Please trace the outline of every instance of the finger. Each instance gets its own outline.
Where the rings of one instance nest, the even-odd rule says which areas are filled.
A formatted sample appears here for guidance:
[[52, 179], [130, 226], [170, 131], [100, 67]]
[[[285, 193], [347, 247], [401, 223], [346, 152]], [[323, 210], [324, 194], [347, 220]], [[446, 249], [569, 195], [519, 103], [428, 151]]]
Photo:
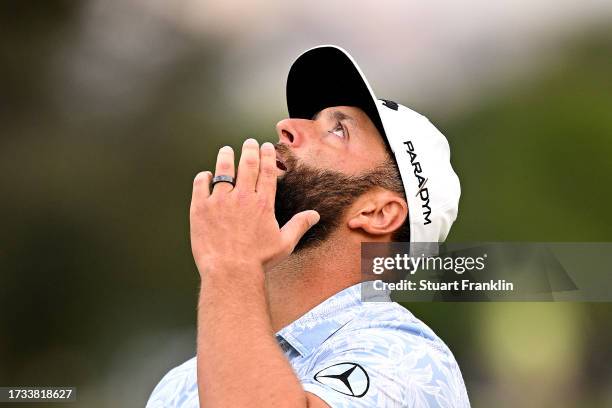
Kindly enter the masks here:
[[299, 213], [293, 216], [281, 229], [281, 238], [289, 249], [289, 253], [291, 253], [303, 235], [320, 220], [320, 215], [315, 210], [307, 210]]
[[256, 187], [256, 191], [261, 194], [268, 196], [273, 200], [276, 192], [277, 177], [276, 156], [276, 152], [273, 145], [267, 142], [262, 145], [260, 152], [260, 169]]
[[205, 171], [197, 174], [195, 178], [194, 178], [192, 194], [192, 203], [197, 199], [204, 199], [210, 197], [210, 185], [212, 178], [212, 173], [209, 171]]
[[[228, 176], [235, 177], [234, 158], [234, 153], [232, 148], [228, 146], [223, 146], [219, 151], [217, 158], [215, 173], [215, 176], [225, 175]], [[213, 189], [213, 193], [218, 192], [227, 192], [232, 191], [233, 187], [230, 183], [224, 182], [220, 182], [215, 185]]]
[[243, 145], [238, 170], [238, 174], [236, 184], [236, 188], [243, 191], [255, 191], [256, 184], [259, 170], [259, 164], [260, 160], [259, 155], [259, 143], [254, 139], [250, 138], [245, 141]]

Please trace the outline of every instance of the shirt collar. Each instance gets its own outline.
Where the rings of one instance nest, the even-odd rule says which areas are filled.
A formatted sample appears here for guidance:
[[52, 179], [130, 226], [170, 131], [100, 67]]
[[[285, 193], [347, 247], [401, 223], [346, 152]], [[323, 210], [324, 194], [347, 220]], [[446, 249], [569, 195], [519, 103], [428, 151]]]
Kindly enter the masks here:
[[277, 337], [284, 339], [289, 344], [303, 357], [308, 355], [315, 350], [328, 338], [354, 318], [358, 312], [362, 303], [361, 294], [361, 282], [339, 292], [324, 301], [312, 309], [295, 321], [282, 329], [277, 333]]

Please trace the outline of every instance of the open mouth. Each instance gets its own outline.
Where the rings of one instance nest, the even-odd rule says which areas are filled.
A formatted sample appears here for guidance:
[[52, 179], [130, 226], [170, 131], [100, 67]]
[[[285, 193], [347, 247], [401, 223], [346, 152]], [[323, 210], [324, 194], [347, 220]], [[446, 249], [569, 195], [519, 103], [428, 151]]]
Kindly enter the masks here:
[[283, 145], [279, 144], [275, 146], [276, 152], [276, 166], [279, 171], [279, 176], [283, 176], [287, 172], [289, 171], [289, 166], [286, 159], [284, 157], [290, 154], [287, 147]]
[[277, 168], [283, 171], [287, 171], [287, 168], [283, 162], [278, 158], [276, 160], [276, 164]]
[[285, 172], [288, 170], [282, 157], [281, 153], [277, 150], [276, 153], [276, 165], [278, 169], [284, 172]]

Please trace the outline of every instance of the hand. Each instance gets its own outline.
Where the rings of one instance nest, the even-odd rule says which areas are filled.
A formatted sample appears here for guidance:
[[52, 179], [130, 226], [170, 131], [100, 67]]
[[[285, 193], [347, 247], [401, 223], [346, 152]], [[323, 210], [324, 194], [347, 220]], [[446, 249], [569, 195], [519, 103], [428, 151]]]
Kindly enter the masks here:
[[[276, 155], [274, 147], [271, 143], [264, 143], [260, 149], [258, 143], [253, 139], [247, 139], [243, 145], [235, 187], [225, 182], [217, 183], [211, 193], [212, 173], [202, 172], [195, 177], [190, 211], [190, 224], [191, 246], [195, 261], [201, 276], [211, 266], [222, 264], [256, 264], [261, 266], [264, 270], [273, 266], [290, 255], [300, 239], [310, 227], [319, 221], [319, 214], [312, 210], [301, 212], [296, 215], [280, 229], [274, 214], [274, 206], [277, 178]], [[228, 145], [219, 150], [216, 166], [215, 175], [226, 175], [234, 177], [234, 152]]]

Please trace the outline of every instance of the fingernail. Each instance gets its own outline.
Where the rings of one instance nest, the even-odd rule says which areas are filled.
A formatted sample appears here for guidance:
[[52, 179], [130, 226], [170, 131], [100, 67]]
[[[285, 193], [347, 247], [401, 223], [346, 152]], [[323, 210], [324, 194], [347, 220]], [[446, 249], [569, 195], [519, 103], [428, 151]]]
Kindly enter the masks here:
[[318, 212], [314, 211], [313, 211], [314, 213], [312, 217], [311, 218], [311, 223], [310, 225], [311, 227], [318, 223], [320, 219], [320, 214]]
[[230, 152], [234, 150], [229, 146], [225, 145], [227, 146], [224, 146], [219, 150], [223, 151]]
[[273, 150], [274, 148], [273, 144], [269, 142], [265, 142], [261, 147], [263, 149]]
[[244, 145], [258, 145], [258, 141], [252, 138], [249, 138], [245, 140]]

